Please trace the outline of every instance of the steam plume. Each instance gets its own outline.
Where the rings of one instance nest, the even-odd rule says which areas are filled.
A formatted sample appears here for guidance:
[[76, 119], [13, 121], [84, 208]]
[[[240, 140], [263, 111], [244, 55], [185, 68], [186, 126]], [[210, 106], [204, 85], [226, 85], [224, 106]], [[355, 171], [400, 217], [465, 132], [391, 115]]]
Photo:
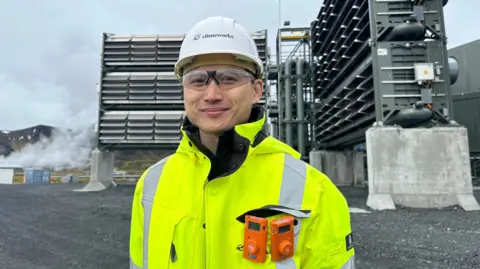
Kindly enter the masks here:
[[74, 130], [64, 129], [55, 129], [50, 138], [43, 137], [37, 143], [29, 144], [20, 151], [14, 152], [7, 157], [0, 157], [0, 163], [5, 164], [20, 165], [24, 167], [35, 167], [50, 168], [55, 170], [64, 169], [86, 168], [89, 164], [91, 151], [92, 151], [95, 135], [93, 127]]

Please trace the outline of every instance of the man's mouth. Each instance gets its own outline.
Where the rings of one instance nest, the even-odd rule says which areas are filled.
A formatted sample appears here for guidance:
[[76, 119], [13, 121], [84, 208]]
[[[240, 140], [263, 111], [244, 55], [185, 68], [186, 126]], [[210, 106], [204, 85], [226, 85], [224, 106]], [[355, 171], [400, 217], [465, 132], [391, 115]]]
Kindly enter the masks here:
[[217, 117], [221, 115], [223, 113], [229, 109], [227, 108], [207, 108], [205, 109], [201, 109], [201, 111], [205, 113], [207, 115], [213, 117]]

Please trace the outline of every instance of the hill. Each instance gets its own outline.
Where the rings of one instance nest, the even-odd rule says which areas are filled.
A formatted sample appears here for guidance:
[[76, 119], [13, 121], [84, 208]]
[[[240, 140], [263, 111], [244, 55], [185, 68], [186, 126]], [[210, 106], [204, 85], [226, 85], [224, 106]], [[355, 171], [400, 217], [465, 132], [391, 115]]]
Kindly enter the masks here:
[[[52, 168], [56, 170], [88, 169], [90, 162], [90, 156], [95, 144], [95, 138], [94, 127], [76, 130], [65, 129], [44, 125], [37, 125], [25, 129], [10, 131], [0, 131], [0, 163], [6, 163], [30, 167], [35, 166]], [[165, 156], [172, 153], [172, 151], [150, 150], [124, 150], [114, 152], [116, 163], [116, 169], [132, 172], [141, 172]]]
[[0, 131], [0, 156], [8, 157], [12, 153], [16, 151], [20, 151], [28, 145], [37, 143], [42, 139], [47, 139], [51, 137], [54, 129], [54, 127], [45, 125], [39, 125], [23, 129], [11, 131]]

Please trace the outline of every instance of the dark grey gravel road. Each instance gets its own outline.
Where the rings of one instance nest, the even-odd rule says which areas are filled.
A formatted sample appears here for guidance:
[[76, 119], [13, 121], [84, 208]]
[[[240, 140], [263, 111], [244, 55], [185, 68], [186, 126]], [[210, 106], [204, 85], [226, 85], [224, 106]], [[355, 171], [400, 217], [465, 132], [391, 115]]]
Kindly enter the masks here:
[[[456, 208], [438, 210], [400, 209], [393, 211], [376, 212], [365, 214], [352, 214], [352, 224], [355, 235], [355, 244], [357, 256], [357, 269], [365, 269], [443, 269], [465, 269], [470, 268], [480, 269], [480, 212], [465, 212]], [[366, 189], [352, 188], [341, 188], [351, 207], [365, 208], [365, 203], [368, 193]], [[480, 202], [480, 192], [475, 192], [476, 198]]]
[[[71, 191], [82, 186], [68, 184], [44, 186], [18, 185], [0, 185], [0, 269], [128, 269], [128, 245], [130, 209], [133, 192], [133, 186], [124, 186], [98, 193], [79, 193]], [[455, 209], [443, 210], [411, 210], [401, 209], [394, 212], [377, 212], [365, 214], [352, 214], [352, 221], [355, 234], [358, 269], [432, 268], [473, 269], [480, 268], [480, 212], [464, 212]], [[364, 207], [366, 195], [365, 189], [342, 188], [352, 207]]]

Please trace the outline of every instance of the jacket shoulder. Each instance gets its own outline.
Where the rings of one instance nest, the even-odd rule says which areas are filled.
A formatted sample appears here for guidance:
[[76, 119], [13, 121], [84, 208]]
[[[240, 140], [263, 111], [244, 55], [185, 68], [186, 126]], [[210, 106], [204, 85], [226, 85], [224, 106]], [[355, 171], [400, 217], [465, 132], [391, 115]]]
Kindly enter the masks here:
[[297, 183], [303, 182], [304, 186], [304, 206], [309, 207], [312, 209], [317, 208], [318, 204], [321, 199], [332, 195], [337, 196], [342, 196], [338, 188], [333, 183], [328, 176], [303, 160], [298, 159], [290, 155], [286, 154], [285, 156], [284, 171], [284, 176], [297, 178], [299, 180]]
[[325, 185], [328, 184], [329, 178], [324, 174], [306, 162], [291, 155], [286, 153], [284, 154], [283, 173], [284, 184], [291, 185], [295, 185], [298, 190], [302, 189], [304, 197], [303, 207], [309, 207], [309, 209], [316, 207], [316, 204], [322, 194], [326, 190]]
[[173, 153], [163, 158], [157, 162], [146, 169], [143, 173], [139, 181], [145, 181], [149, 174], [154, 173], [155, 173], [155, 171], [164, 167], [165, 165], [176, 153]]
[[149, 169], [150, 169], [157, 166], [165, 165], [169, 159], [171, 159], [172, 156], [176, 154], [174, 153], [172, 154], [171, 154], [163, 158], [156, 163], [149, 167]]
[[296, 157], [285, 152], [284, 166], [286, 171], [292, 171], [302, 176], [305, 180], [312, 181], [316, 182], [316, 183], [321, 185], [325, 183], [325, 181], [330, 181], [327, 175], [326, 175], [306, 162], [300, 159], [294, 158]]

